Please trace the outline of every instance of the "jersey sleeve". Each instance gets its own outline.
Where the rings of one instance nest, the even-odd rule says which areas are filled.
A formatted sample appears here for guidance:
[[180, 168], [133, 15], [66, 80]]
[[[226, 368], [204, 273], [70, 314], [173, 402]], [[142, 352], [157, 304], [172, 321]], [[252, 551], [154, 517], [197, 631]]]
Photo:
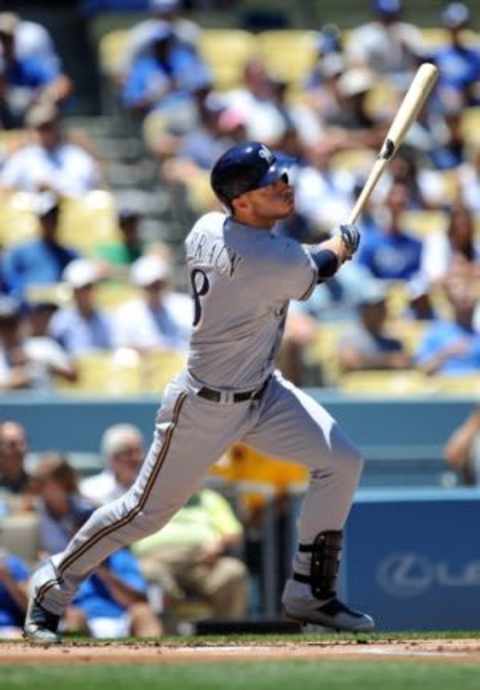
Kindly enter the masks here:
[[317, 282], [317, 269], [313, 260], [308, 252], [299, 242], [286, 238], [275, 238], [274, 259], [271, 271], [270, 283], [274, 285], [275, 296], [282, 300], [306, 300], [311, 294]]

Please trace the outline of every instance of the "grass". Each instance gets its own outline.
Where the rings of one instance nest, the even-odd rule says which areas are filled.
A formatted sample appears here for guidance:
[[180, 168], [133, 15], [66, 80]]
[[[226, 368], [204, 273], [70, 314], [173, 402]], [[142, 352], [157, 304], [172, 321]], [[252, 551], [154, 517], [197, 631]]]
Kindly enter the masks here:
[[234, 662], [171, 665], [105, 666], [92, 665], [84, 666], [43, 666], [1, 667], [0, 687], [4, 690], [132, 690], [247, 690], [350, 690], [406, 690], [478, 690], [480, 683], [480, 668], [473, 664], [448, 664], [444, 662], [380, 661], [330, 661], [284, 660], [286, 661]]

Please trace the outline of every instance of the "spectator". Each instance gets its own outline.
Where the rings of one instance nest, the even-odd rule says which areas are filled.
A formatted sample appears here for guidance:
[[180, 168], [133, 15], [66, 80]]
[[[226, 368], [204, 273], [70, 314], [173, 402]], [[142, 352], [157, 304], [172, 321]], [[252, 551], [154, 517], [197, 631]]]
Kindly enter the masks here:
[[97, 246], [96, 251], [96, 256], [100, 259], [105, 261], [111, 266], [118, 269], [128, 267], [143, 255], [143, 245], [139, 231], [139, 226], [143, 215], [140, 211], [129, 206], [122, 206], [118, 212], [118, 226], [120, 233], [120, 239], [116, 242], [104, 243]]
[[127, 54], [127, 67], [137, 58], [148, 53], [155, 35], [156, 28], [167, 22], [176, 38], [179, 44], [196, 53], [200, 32], [200, 28], [195, 23], [180, 16], [181, 0], [150, 0], [149, 5], [151, 17], [133, 27], [130, 32], [129, 43]]
[[38, 362], [43, 362], [46, 367], [50, 367], [53, 373], [64, 380], [72, 382], [77, 380], [77, 373], [75, 367], [63, 348], [50, 336], [49, 326], [52, 316], [57, 310], [57, 305], [47, 302], [38, 302], [27, 305], [26, 326], [26, 338], [23, 346], [29, 357]]
[[306, 92], [307, 102], [312, 106], [322, 122], [328, 121], [334, 124], [337, 116], [340, 112], [342, 107], [342, 99], [339, 87], [339, 80], [345, 72], [346, 68], [345, 57], [340, 53], [334, 52], [325, 56], [321, 61], [317, 67], [316, 72], [320, 78], [315, 78], [314, 74], [309, 81]]
[[34, 132], [36, 141], [18, 150], [7, 159], [0, 175], [0, 187], [9, 190], [35, 192], [48, 189], [65, 196], [80, 196], [102, 185], [99, 165], [85, 149], [69, 141], [62, 129], [61, 117], [57, 109], [49, 103], [39, 103], [29, 111], [26, 123]]
[[480, 411], [477, 407], [467, 418], [451, 435], [448, 440], [444, 449], [444, 456], [448, 464], [460, 477], [464, 485], [476, 485], [480, 484]]
[[104, 470], [98, 474], [83, 480], [80, 485], [81, 493], [97, 505], [105, 504], [123, 495], [133, 483], [137, 475], [144, 456], [144, 448], [142, 435], [138, 428], [129, 424], [118, 424], [110, 427], [104, 432], [101, 443], [101, 451], [105, 466]]
[[198, 89], [199, 84], [204, 84], [211, 81], [209, 72], [206, 66], [198, 56], [180, 44], [175, 37], [170, 26], [167, 22], [158, 23], [151, 38], [152, 47], [150, 54], [138, 57], [133, 63], [127, 76], [123, 92], [123, 100], [126, 106], [134, 112], [143, 115], [153, 108], [158, 107], [166, 110], [180, 108], [184, 101], [190, 99], [193, 92]]
[[109, 318], [96, 307], [95, 294], [95, 289], [100, 277], [97, 265], [91, 259], [76, 259], [68, 264], [63, 273], [63, 279], [72, 290], [73, 305], [58, 309], [51, 321], [50, 333], [62, 346], [69, 354], [75, 357], [96, 350], [109, 350], [112, 346], [112, 327]]
[[465, 162], [458, 170], [458, 175], [460, 198], [467, 208], [474, 213], [480, 214], [480, 148], [477, 148], [473, 153], [471, 160]]
[[190, 335], [192, 320], [192, 303], [188, 296], [170, 290], [171, 268], [166, 259], [152, 254], [139, 259], [132, 265], [130, 275], [132, 284], [142, 290], [141, 298], [127, 302], [119, 308], [114, 316], [114, 342], [117, 347], [129, 347], [143, 352], [154, 349], [184, 350], [187, 346]]
[[247, 571], [243, 562], [226, 554], [233, 547], [237, 547], [242, 541], [242, 527], [226, 500], [217, 492], [205, 489], [194, 494], [182, 509], [177, 512], [166, 526], [156, 533], [137, 542], [133, 548], [139, 559], [147, 579], [158, 582], [167, 595], [174, 601], [181, 601], [192, 595], [205, 599], [212, 608], [212, 618], [229, 619], [243, 618], [247, 609]]
[[480, 372], [480, 334], [474, 325], [473, 319], [475, 309], [476, 297], [472, 282], [461, 278], [449, 280], [446, 284], [446, 294], [452, 313], [452, 319], [437, 319], [427, 331], [416, 355], [417, 364], [426, 374], [461, 375]]
[[49, 61], [45, 62], [32, 57], [21, 56], [16, 49], [16, 41], [17, 19], [15, 15], [8, 13], [0, 13], [0, 45], [4, 76], [8, 87], [9, 95], [9, 100], [13, 107], [17, 116], [21, 121], [30, 107], [41, 99], [57, 103], [64, 102], [72, 91], [72, 84], [69, 78], [62, 74]]
[[357, 324], [343, 335], [339, 344], [339, 359], [340, 365], [344, 372], [368, 370], [389, 370], [406, 369], [412, 366], [411, 358], [407, 354], [401, 341], [388, 335], [385, 326], [388, 316], [384, 288], [376, 283], [370, 283], [361, 297], [358, 304], [359, 320]]
[[[157, 636], [161, 634], [161, 628], [146, 599], [146, 583], [135, 559], [128, 549], [121, 549], [103, 562], [80, 588], [66, 616], [67, 625], [75, 625], [76, 632], [85, 628], [96, 637], [124, 637], [130, 634], [140, 637]], [[50, 454], [43, 457], [35, 469], [37, 489], [42, 499], [40, 510], [40, 539], [42, 549], [49, 554], [63, 550], [73, 535], [94, 510], [94, 506], [79, 494], [76, 474], [65, 458], [56, 454]]]
[[19, 300], [25, 300], [28, 287], [56, 283], [60, 281], [63, 271], [70, 262], [78, 256], [77, 252], [73, 248], [62, 245], [58, 240], [60, 207], [58, 198], [48, 193], [42, 193], [38, 198], [36, 207], [39, 223], [39, 237], [35, 239], [13, 246], [6, 251], [3, 258], [3, 275], [9, 294]]
[[44, 337], [25, 337], [19, 306], [15, 301], [9, 298], [3, 298], [0, 302], [0, 390], [35, 389], [39, 391], [51, 390], [54, 374], [71, 381], [75, 379], [75, 371], [66, 356], [50, 338]]
[[422, 273], [430, 283], [442, 283], [452, 271], [470, 274], [472, 278], [478, 273], [477, 264], [480, 257], [480, 246], [475, 237], [475, 230], [474, 219], [470, 211], [463, 207], [459, 205], [453, 207], [450, 214], [448, 227], [446, 231], [434, 230], [426, 236], [422, 262]]
[[460, 100], [464, 106], [478, 105], [480, 101], [480, 53], [478, 49], [466, 46], [463, 41], [462, 32], [470, 25], [470, 11], [466, 5], [460, 2], [453, 2], [448, 5], [442, 13], [442, 24], [447, 29], [449, 37], [449, 44], [439, 49], [435, 55], [435, 61], [440, 71], [439, 85], [440, 91], [453, 92]]
[[418, 57], [422, 50], [422, 36], [416, 26], [400, 21], [403, 10], [403, 4], [401, 0], [373, 0], [373, 10], [376, 16], [373, 20], [352, 31], [347, 46], [347, 52], [348, 60], [355, 65], [367, 67], [379, 76], [385, 75], [401, 89], [406, 87], [418, 62]]
[[422, 241], [402, 230], [401, 218], [408, 205], [409, 198], [407, 186], [397, 183], [392, 185], [386, 200], [386, 209], [389, 217], [385, 219], [383, 228], [369, 233], [363, 238], [360, 247], [359, 262], [367, 268], [375, 278], [391, 280], [407, 280], [413, 277], [420, 269], [422, 253]]
[[20, 60], [34, 60], [47, 67], [53, 73], [60, 73], [60, 60], [49, 34], [44, 26], [33, 21], [22, 19], [17, 15], [13, 15], [15, 31], [15, 53]]
[[28, 599], [27, 588], [29, 577], [29, 570], [26, 564], [18, 557], [1, 549], [0, 554], [0, 639], [22, 638], [23, 621], [26, 613]]
[[22, 425], [14, 421], [11, 420], [0, 423], [0, 489], [17, 496], [26, 492], [29, 486], [30, 478], [25, 466], [28, 449], [27, 439], [25, 430]]

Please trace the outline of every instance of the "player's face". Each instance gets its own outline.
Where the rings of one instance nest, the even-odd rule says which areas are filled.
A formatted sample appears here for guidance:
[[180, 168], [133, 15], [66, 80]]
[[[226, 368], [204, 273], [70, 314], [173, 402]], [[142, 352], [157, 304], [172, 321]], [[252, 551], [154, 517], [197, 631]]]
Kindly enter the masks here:
[[241, 196], [235, 206], [235, 215], [241, 220], [246, 218], [245, 222], [262, 227], [270, 227], [278, 220], [286, 218], [292, 214], [295, 208], [294, 191], [293, 187], [289, 182], [287, 174], [272, 184], [249, 192]]

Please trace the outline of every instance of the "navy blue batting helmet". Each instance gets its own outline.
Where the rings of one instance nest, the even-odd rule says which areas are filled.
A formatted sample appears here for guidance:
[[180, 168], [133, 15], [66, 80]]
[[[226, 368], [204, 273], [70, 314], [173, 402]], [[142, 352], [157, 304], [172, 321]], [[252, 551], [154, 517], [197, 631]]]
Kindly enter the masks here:
[[285, 176], [285, 181], [288, 181], [288, 166], [280, 159], [265, 145], [257, 142], [248, 142], [228, 149], [217, 161], [212, 169], [210, 181], [213, 190], [220, 201], [229, 205], [232, 200], [245, 193], [271, 184]]

